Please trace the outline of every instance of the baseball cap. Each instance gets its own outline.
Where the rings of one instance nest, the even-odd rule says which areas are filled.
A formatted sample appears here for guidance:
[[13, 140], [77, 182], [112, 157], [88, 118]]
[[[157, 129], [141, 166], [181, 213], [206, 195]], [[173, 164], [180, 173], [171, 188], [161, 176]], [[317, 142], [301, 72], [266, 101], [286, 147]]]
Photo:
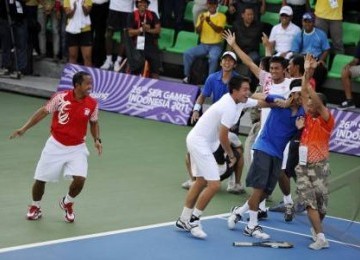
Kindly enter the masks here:
[[279, 14], [282, 15], [280, 14], [285, 14], [289, 16], [292, 16], [293, 15], [293, 11], [291, 7], [289, 6], [284, 6], [280, 9]]
[[302, 92], [301, 91], [302, 80], [300, 79], [294, 79], [290, 84], [290, 93], [298, 92]]
[[218, 4], [218, 0], [207, 0], [207, 4]]
[[230, 56], [236, 63], [237, 59], [237, 58], [235, 53], [231, 51], [227, 51], [225, 52], [224, 52], [221, 58], [222, 59], [226, 56]]
[[315, 20], [315, 18], [313, 14], [309, 12], [307, 12], [303, 14], [302, 19], [304, 20], [308, 20], [314, 22]]

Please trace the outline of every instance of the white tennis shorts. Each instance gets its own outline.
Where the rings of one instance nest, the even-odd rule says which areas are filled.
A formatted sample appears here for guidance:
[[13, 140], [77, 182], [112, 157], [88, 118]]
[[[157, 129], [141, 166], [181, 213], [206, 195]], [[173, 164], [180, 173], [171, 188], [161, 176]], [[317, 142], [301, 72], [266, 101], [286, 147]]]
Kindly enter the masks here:
[[88, 166], [87, 159], [89, 152], [87, 148], [85, 142], [79, 145], [73, 146], [66, 146], [60, 143], [50, 136], [46, 143], [39, 160], [35, 172], [34, 179], [46, 182], [57, 182], [60, 178], [61, 175], [63, 175], [65, 179], [72, 179], [72, 176], [76, 176], [87, 177], [87, 172]]
[[205, 180], [214, 181], [220, 180], [220, 176], [217, 163], [214, 156], [209, 144], [205, 141], [198, 137], [192, 136], [193, 135], [188, 135], [186, 140], [188, 152], [189, 152], [190, 156], [191, 167], [194, 177], [203, 177]]

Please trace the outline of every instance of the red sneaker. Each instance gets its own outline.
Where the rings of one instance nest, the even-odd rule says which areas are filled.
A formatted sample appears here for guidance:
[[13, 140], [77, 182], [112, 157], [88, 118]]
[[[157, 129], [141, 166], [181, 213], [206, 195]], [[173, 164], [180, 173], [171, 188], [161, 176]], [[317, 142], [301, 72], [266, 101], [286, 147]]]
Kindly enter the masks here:
[[41, 208], [34, 205], [30, 205], [32, 206], [29, 206], [28, 213], [27, 211], [26, 218], [29, 220], [36, 220], [40, 218], [41, 218], [42, 214]]
[[75, 216], [72, 206], [73, 206], [73, 203], [64, 203], [64, 201], [65, 197], [60, 200], [59, 205], [65, 212], [65, 221], [70, 222], [74, 222]]

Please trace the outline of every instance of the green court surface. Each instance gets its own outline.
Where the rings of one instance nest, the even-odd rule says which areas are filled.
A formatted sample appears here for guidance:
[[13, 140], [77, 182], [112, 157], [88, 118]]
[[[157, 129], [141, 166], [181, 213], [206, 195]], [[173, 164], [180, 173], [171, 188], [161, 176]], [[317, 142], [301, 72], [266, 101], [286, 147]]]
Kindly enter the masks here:
[[[93, 141], [89, 137], [88, 146], [91, 153], [89, 160], [89, 175], [85, 188], [77, 199], [74, 207], [76, 214], [76, 222], [72, 224], [65, 223], [57, 201], [67, 193], [68, 181], [62, 180], [56, 184], [48, 184], [42, 204], [43, 218], [38, 221], [26, 221], [25, 216], [27, 206], [31, 201], [30, 195], [34, 170], [42, 148], [49, 134], [49, 117], [31, 129], [21, 138], [10, 140], [8, 138], [12, 131], [21, 126], [34, 111], [46, 102], [47, 100], [4, 92], [0, 92], [0, 112], [1, 124], [0, 139], [1, 155], [0, 168], [1, 172], [0, 193], [0, 248], [115, 230], [172, 221], [176, 220], [181, 211], [186, 191], [181, 188], [181, 183], [187, 179], [184, 163], [185, 149], [185, 138], [190, 128], [101, 111], [100, 116], [101, 136], [104, 147], [104, 154], [99, 158], [93, 146]], [[332, 193], [330, 198], [329, 215], [353, 220], [355, 210], [359, 208], [359, 197], [355, 198], [352, 188], [346, 187]], [[231, 207], [246, 201], [247, 195], [235, 195], [226, 193], [226, 182], [224, 182], [220, 191], [206, 209], [206, 216], [228, 212]], [[360, 158], [332, 153], [331, 157], [332, 179], [347, 173], [360, 165]], [[274, 201], [267, 206], [276, 205], [280, 198], [280, 193], [277, 188], [272, 197]], [[246, 169], [241, 179], [245, 179]], [[360, 217], [356, 215], [356, 220], [360, 221]]]

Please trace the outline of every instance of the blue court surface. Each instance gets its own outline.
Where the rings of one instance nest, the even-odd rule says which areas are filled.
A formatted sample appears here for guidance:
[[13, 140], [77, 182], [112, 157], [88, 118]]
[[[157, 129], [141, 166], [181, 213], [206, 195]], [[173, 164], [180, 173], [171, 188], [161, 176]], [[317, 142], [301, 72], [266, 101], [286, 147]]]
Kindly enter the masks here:
[[224, 259], [228, 260], [237, 259], [297, 259], [306, 260], [311, 259], [342, 260], [360, 259], [360, 223], [331, 217], [326, 217], [324, 225], [329, 232], [325, 232], [330, 244], [330, 248], [316, 251], [307, 248], [311, 241], [309, 225], [306, 215], [299, 215], [290, 223], [285, 223], [282, 214], [270, 212], [269, 219], [261, 222], [265, 231], [271, 235], [271, 240], [292, 242], [295, 248], [288, 249], [253, 247], [233, 247], [232, 242], [239, 241], [257, 242], [257, 239], [244, 236], [242, 232], [245, 222], [239, 222], [235, 230], [228, 230], [226, 218], [228, 214], [214, 216], [203, 218], [202, 223], [204, 229], [209, 236], [204, 240], [195, 239], [188, 233], [175, 228], [174, 222], [91, 235], [8, 248], [0, 249], [0, 259], [10, 260], [15, 259], [44, 259], [48, 260], [55, 259], [144, 259], [156, 260], [161, 259], [171, 260], [184, 259]]

